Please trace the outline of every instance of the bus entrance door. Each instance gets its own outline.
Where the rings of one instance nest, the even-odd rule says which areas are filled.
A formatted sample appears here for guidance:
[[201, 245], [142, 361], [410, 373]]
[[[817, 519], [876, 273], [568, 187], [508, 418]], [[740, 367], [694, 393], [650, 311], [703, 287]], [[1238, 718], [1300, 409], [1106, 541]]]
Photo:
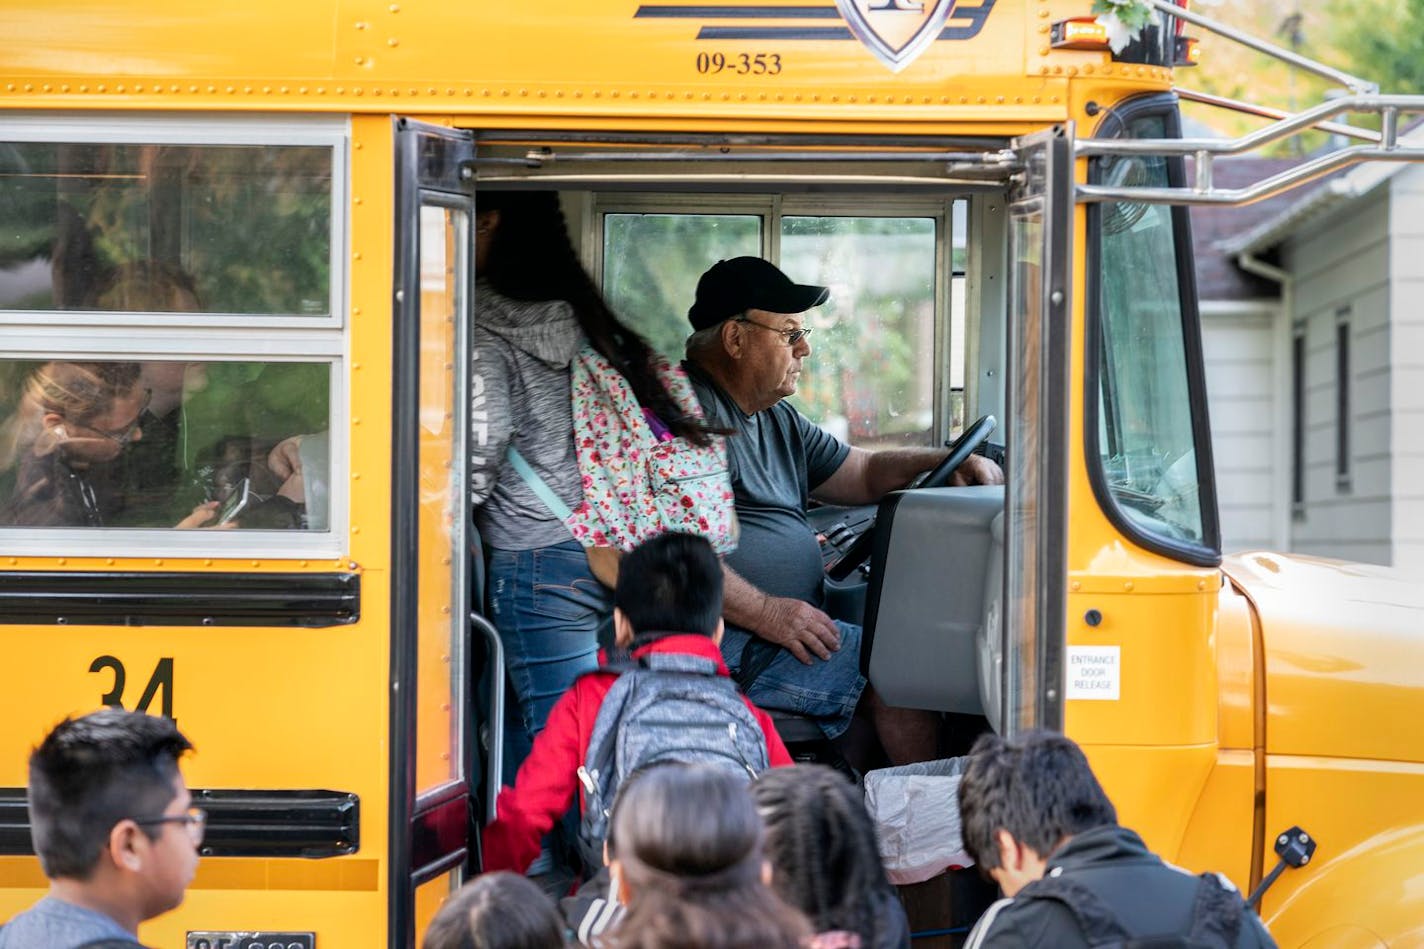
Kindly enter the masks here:
[[390, 946], [411, 946], [445, 896], [459, 884], [468, 853], [470, 826], [469, 687], [466, 446], [468, 396], [465, 352], [472, 287], [473, 194], [468, 182], [473, 146], [471, 134], [401, 119], [396, 124], [397, 185], [392, 397], [393, 512], [391, 566], [391, 677]]
[[1009, 278], [1007, 328], [1007, 484], [1001, 537], [1004, 547], [1004, 600], [997, 631], [991, 627], [981, 646], [993, 659], [981, 658], [981, 686], [999, 694], [984, 698], [997, 731], [1010, 734], [1027, 727], [1063, 728], [1062, 663], [1066, 611], [1070, 319], [1072, 242], [1074, 231], [1072, 125], [1067, 123], [1014, 141], [1019, 166], [1008, 191], [1009, 231]]

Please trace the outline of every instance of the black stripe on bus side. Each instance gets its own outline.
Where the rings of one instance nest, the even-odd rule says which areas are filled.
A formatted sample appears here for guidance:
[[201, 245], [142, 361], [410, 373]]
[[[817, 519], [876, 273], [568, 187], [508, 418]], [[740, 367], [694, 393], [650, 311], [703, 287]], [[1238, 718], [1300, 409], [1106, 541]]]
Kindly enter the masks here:
[[[297, 858], [326, 858], [356, 853], [359, 849], [359, 797], [352, 793], [324, 790], [254, 790], [198, 789], [192, 790], [193, 805], [207, 812], [206, 832], [200, 851], [204, 857]], [[25, 788], [0, 788], [0, 856], [27, 856], [33, 854]]]
[[350, 573], [209, 573], [187, 572], [0, 572], [0, 625], [287, 627], [315, 628], [355, 624], [360, 618], [360, 577]]
[[836, 41], [849, 40], [853, 38], [848, 27], [754, 27], [732, 26], [702, 26], [697, 36], [697, 40], [783, 40]]

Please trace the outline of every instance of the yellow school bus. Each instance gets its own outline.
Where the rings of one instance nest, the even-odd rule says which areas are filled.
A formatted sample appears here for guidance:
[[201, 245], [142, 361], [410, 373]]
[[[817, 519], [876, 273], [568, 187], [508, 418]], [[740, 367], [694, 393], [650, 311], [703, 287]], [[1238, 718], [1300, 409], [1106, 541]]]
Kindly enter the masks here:
[[[30, 848], [24, 808], [25, 755], [55, 721], [108, 703], [172, 715], [199, 748], [185, 772], [210, 820], [204, 860], [182, 908], [144, 926], [143, 940], [162, 947], [412, 947], [442, 898], [480, 864], [475, 834], [498, 780], [504, 679], [497, 635], [483, 616], [482, 548], [470, 525], [468, 450], [488, 422], [482, 378], [469, 365], [472, 217], [486, 188], [557, 188], [583, 259], [617, 310], [675, 356], [697, 273], [720, 257], [761, 253], [802, 280], [832, 285], [834, 303], [810, 316], [820, 344], [797, 405], [817, 422], [860, 445], [937, 444], [992, 414], [1007, 452], [1007, 487], [899, 491], [875, 510], [813, 510], [826, 540], [829, 609], [866, 623], [865, 670], [888, 702], [975, 716], [986, 729], [1060, 728], [1085, 746], [1123, 817], [1162, 855], [1192, 869], [1220, 869], [1247, 891], [1268, 880], [1260, 912], [1282, 946], [1374, 946], [1424, 943], [1424, 683], [1420, 670], [1421, 589], [1389, 571], [1266, 553], [1222, 559], [1186, 204], [1253, 200], [1291, 181], [1223, 193], [1210, 182], [1212, 156], [1256, 143], [1181, 143], [1174, 77], [1194, 60], [1193, 12], [1155, 0], [1151, 24], [1115, 54], [1085, 0], [898, 0], [685, 4], [668, 0], [184, 2], [10, 0], [0, 17], [0, 645], [8, 668], [0, 761], [0, 919], [31, 903], [46, 885]], [[1397, 116], [1419, 103], [1359, 94], [1275, 124], [1282, 135], [1351, 108], [1384, 114], [1383, 133], [1331, 161], [1415, 157], [1396, 145]]]

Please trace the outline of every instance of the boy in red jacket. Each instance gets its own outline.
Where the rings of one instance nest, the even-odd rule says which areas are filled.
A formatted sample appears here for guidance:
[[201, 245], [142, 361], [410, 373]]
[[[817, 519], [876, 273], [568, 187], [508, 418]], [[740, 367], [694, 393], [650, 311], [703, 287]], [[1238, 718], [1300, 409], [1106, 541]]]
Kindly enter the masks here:
[[[718, 677], [729, 677], [718, 647], [723, 633], [721, 564], [704, 537], [668, 532], [643, 543], [622, 558], [615, 596], [614, 616], [617, 647], [630, 650], [633, 661], [658, 653], [690, 656], [709, 661]], [[505, 787], [497, 801], [497, 819], [484, 830], [484, 869], [525, 872], [540, 851], [540, 840], [566, 812], [580, 783], [579, 770], [584, 765], [598, 712], [620, 673], [602, 669], [579, 678], [552, 708], [546, 725], [517, 774], [514, 788]], [[793, 763], [769, 716], [742, 697], [764, 736], [769, 766], [785, 766]]]

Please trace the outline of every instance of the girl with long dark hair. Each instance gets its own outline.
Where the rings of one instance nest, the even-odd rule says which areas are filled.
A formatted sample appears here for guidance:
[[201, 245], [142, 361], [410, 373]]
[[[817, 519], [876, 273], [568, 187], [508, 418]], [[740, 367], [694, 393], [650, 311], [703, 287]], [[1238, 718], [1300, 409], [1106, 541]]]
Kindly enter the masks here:
[[811, 931], [804, 916], [781, 900], [766, 884], [768, 868], [762, 852], [762, 827], [745, 782], [727, 771], [706, 765], [660, 764], [638, 773], [620, 788], [608, 838], [609, 870], [628, 913], [604, 941], [613, 949], [802, 949]]
[[652, 412], [674, 434], [705, 446], [709, 439], [697, 420], [685, 417], [654, 370], [655, 354], [645, 341], [616, 318], [577, 259], [555, 191], [497, 191], [478, 195], [476, 226], [476, 310], [473, 353], [472, 484], [478, 526], [489, 555], [490, 607], [505, 646], [518, 711], [506, 736], [506, 781], [525, 756], [557, 699], [579, 675], [596, 667], [598, 629], [612, 613], [611, 593], [592, 573], [586, 553], [567, 527], [509, 462], [512, 446], [567, 507], [576, 508], [584, 498], [574, 444], [570, 391], [570, 363], [587, 342], [621, 372], [644, 409]]
[[766, 830], [765, 848], [772, 867], [772, 887], [784, 900], [807, 915], [817, 932], [809, 949], [910, 949], [910, 934], [905, 911], [883, 869], [873, 826], [859, 790], [840, 773], [822, 765], [800, 765], [766, 772], [752, 784], [752, 794]]

